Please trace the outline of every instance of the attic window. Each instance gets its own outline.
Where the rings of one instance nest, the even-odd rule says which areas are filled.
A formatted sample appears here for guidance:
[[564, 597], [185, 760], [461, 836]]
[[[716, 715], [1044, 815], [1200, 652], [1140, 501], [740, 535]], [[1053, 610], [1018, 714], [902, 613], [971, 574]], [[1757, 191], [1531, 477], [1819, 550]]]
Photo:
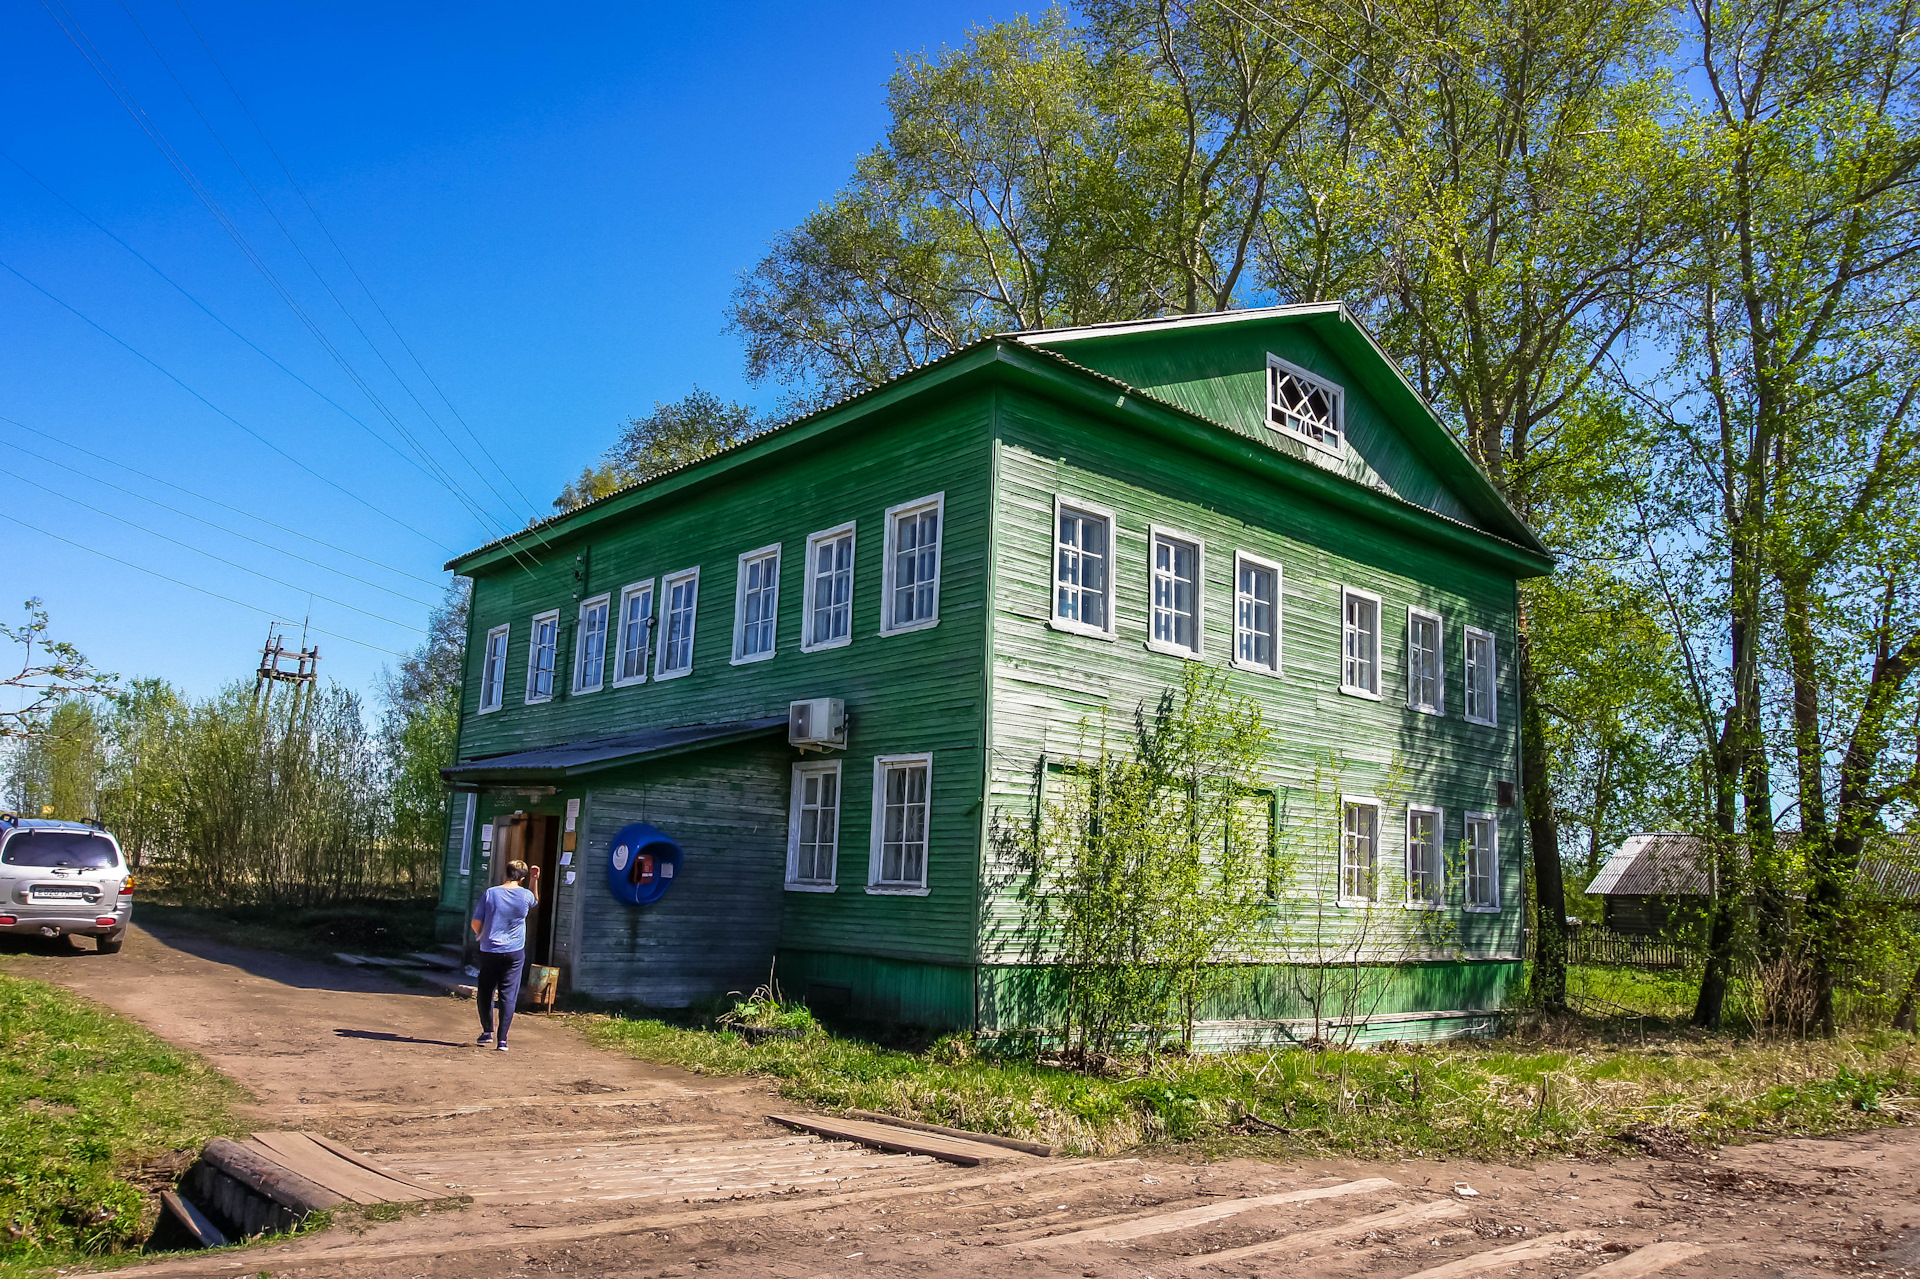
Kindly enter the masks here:
[[1337, 453], [1341, 450], [1343, 431], [1343, 393], [1340, 387], [1276, 356], [1268, 354], [1268, 423], [1274, 430], [1288, 433], [1324, 450]]

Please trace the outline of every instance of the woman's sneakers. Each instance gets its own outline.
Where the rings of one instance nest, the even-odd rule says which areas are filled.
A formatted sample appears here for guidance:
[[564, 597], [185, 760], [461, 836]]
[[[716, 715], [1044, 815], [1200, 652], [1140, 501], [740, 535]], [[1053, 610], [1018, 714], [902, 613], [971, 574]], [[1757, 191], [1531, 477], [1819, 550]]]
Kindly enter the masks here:
[[482, 1032], [475, 1041], [478, 1046], [485, 1046], [491, 1044], [494, 1039], [492, 1032]]
[[495, 1046], [497, 1051], [504, 1052], [508, 1051], [508, 1046], [504, 1041], [499, 1043]]

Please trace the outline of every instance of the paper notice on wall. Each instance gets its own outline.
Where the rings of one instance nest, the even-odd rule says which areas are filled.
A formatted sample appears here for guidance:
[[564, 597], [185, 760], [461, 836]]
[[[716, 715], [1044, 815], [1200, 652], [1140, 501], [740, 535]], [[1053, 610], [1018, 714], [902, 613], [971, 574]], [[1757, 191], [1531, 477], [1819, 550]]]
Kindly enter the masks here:
[[573, 855], [571, 850], [561, 852], [560, 861], [560, 866], [566, 866], [570, 864]]
[[581, 799], [575, 798], [567, 801], [565, 821], [565, 831], [569, 833], [575, 832], [581, 805]]
[[564, 880], [565, 885], [570, 885], [575, 884], [576, 874], [573, 870], [569, 870], [565, 873]]
[[490, 850], [493, 838], [494, 828], [492, 824], [482, 825], [481, 832], [481, 846], [482, 850]]

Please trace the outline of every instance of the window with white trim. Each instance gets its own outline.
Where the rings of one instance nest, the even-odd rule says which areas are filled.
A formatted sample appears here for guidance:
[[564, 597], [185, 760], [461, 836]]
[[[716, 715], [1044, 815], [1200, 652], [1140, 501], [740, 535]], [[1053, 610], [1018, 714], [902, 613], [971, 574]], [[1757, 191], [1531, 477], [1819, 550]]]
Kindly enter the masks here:
[[527, 703], [545, 702], [551, 699], [554, 689], [554, 681], [557, 652], [558, 612], [555, 610], [532, 618], [528, 671], [525, 699]]
[[1348, 903], [1371, 903], [1377, 896], [1377, 857], [1379, 806], [1375, 800], [1348, 798], [1342, 804], [1343, 815], [1340, 848], [1340, 875], [1339, 900]]
[[1410, 606], [1408, 612], [1407, 635], [1407, 703], [1410, 708], [1433, 714], [1444, 714], [1444, 668], [1442, 644], [1442, 621], [1438, 614]]
[[1276, 356], [1268, 354], [1268, 422], [1272, 429], [1303, 440], [1317, 448], [1336, 453], [1340, 452], [1344, 433], [1343, 412], [1343, 391], [1338, 385]]
[[698, 567], [665, 576], [662, 584], [663, 612], [655, 671], [655, 680], [681, 676], [691, 672], [699, 573]]
[[497, 711], [502, 705], [510, 626], [504, 625], [488, 631], [484, 648], [479, 713]]
[[1495, 638], [1491, 632], [1467, 625], [1465, 629], [1464, 704], [1465, 718], [1470, 722], [1486, 725], [1497, 724]]
[[1109, 513], [1056, 500], [1054, 596], [1053, 621], [1062, 628], [1104, 635], [1112, 634], [1112, 583], [1113, 519]]
[[802, 650], [807, 651], [843, 646], [851, 641], [851, 604], [855, 543], [855, 525], [850, 522], [837, 528], [810, 535], [807, 545], [805, 599]]
[[778, 543], [741, 554], [738, 561], [733, 662], [738, 663], [765, 660], [775, 654], [781, 548]]
[[469, 790], [465, 796], [464, 816], [461, 828], [461, 840], [458, 866], [460, 876], [470, 876], [471, 870], [472, 851], [477, 802], [477, 794]]
[[883, 606], [883, 634], [929, 627], [937, 623], [944, 493], [888, 509], [886, 516], [885, 600]]
[[841, 761], [833, 760], [793, 765], [788, 848], [787, 887], [804, 891], [831, 891], [836, 883], [837, 848], [841, 787]]
[[580, 606], [577, 628], [573, 686], [574, 693], [584, 693], [598, 690], [605, 683], [606, 643], [609, 620], [610, 596], [602, 595], [584, 602]]
[[876, 756], [870, 863], [870, 891], [926, 891], [931, 754]]
[[1198, 655], [1202, 652], [1201, 603], [1202, 545], [1199, 541], [1154, 528], [1151, 535], [1151, 633], [1149, 647], [1182, 655]]
[[1367, 592], [1342, 588], [1342, 658], [1341, 691], [1371, 697], [1379, 696], [1380, 598]]
[[1242, 554], [1236, 556], [1235, 589], [1235, 634], [1234, 665], [1271, 673], [1280, 668], [1280, 609], [1282, 574], [1279, 565]]
[[654, 596], [654, 582], [650, 580], [624, 587], [621, 594], [619, 620], [619, 647], [614, 686], [619, 686], [644, 682], [647, 674], [647, 661], [652, 639]]
[[1407, 813], [1406, 840], [1407, 905], [1425, 908], [1438, 908], [1444, 901], [1443, 835], [1444, 815], [1440, 808], [1424, 805], [1409, 805]]
[[1464, 848], [1466, 867], [1466, 904], [1469, 909], [1495, 911], [1500, 910], [1500, 877], [1497, 824], [1494, 814], [1482, 812], [1468, 812], [1465, 817]]

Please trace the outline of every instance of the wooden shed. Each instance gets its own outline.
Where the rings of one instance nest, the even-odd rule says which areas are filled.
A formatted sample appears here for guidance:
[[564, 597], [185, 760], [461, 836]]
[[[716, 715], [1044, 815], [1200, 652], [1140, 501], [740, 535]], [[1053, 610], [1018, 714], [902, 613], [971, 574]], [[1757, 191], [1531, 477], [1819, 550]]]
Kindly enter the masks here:
[[[1521, 968], [1524, 831], [1514, 793], [1518, 773], [1517, 580], [1549, 571], [1550, 557], [1362, 327], [1337, 303], [999, 336], [976, 343], [875, 389], [459, 557], [448, 566], [474, 582], [441, 921], [450, 937], [510, 855], [549, 867], [531, 960], [559, 965], [571, 990], [667, 1008], [752, 987], [774, 970], [783, 988], [827, 1012], [995, 1034], [1046, 1021], [1034, 1004], [1035, 934], [990, 832], [1033, 811], [1038, 778], [1082, 750], [1083, 724], [1155, 701], [1193, 661], [1219, 667], [1276, 730], [1267, 772], [1276, 814], [1324, 829], [1326, 853], [1274, 900], [1271, 944], [1254, 969], [1358, 958], [1382, 964], [1363, 1033], [1401, 1039], [1482, 1029]], [[1256, 982], [1209, 1012], [1202, 1036], [1226, 1042], [1295, 1036], [1309, 1012], [1277, 982]], [[643, 905], [624, 900], [619, 875], [640, 875], [623, 835], [645, 825], [678, 846], [672, 883]], [[845, 715], [844, 732], [796, 723], [795, 703]], [[1377, 871], [1357, 898], [1342, 864], [1363, 858]], [[1326, 950], [1301, 946], [1306, 920]]]

